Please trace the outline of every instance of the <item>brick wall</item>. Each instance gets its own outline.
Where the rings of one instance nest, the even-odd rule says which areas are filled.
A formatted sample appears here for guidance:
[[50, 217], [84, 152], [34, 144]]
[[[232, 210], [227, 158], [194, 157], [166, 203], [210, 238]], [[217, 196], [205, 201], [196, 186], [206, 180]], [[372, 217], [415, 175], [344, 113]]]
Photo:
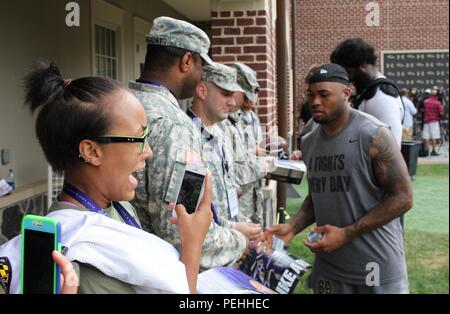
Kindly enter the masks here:
[[[296, 79], [297, 95], [296, 104], [298, 105], [302, 99], [304, 77], [308, 68], [315, 63], [324, 63], [329, 62], [329, 55], [337, 44], [348, 37], [362, 37], [373, 45], [378, 53], [382, 50], [400, 50], [449, 49], [449, 0], [443, 0], [375, 0], [371, 1], [357, 0], [338, 0], [334, 1], [322, 0], [303, 0], [297, 1], [296, 14]], [[364, 7], [370, 2], [379, 3], [380, 11], [379, 26], [367, 26], [365, 20], [368, 13]]]
[[266, 10], [226, 11], [215, 11], [211, 12], [212, 57], [214, 61], [225, 63], [225, 64], [238, 61], [244, 63], [257, 72], [257, 76], [261, 89], [259, 96], [259, 101], [256, 109], [261, 121], [261, 125], [273, 126], [277, 124], [276, 97], [276, 53], [275, 30], [271, 27], [272, 23], [271, 17], [273, 12]]

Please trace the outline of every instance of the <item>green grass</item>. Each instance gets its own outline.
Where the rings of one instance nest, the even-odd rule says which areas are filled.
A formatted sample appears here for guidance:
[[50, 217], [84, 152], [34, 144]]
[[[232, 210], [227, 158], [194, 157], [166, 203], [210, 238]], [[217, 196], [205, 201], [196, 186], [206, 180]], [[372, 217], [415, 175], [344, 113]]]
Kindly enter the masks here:
[[[418, 165], [417, 175], [413, 183], [414, 206], [405, 216], [405, 251], [408, 268], [408, 273], [411, 293], [449, 293], [449, 196], [448, 165]], [[311, 264], [314, 256], [303, 244], [307, 230], [305, 230], [292, 240], [289, 251], [296, 256], [300, 257]], [[287, 200], [287, 211], [291, 217], [295, 215], [307, 193], [306, 181], [299, 186], [293, 186], [303, 198], [291, 198]], [[312, 293], [305, 285], [309, 273], [307, 273], [298, 284], [294, 293]]]
[[[432, 175], [428, 175], [426, 176], [417, 176], [413, 183], [413, 193], [414, 201], [413, 208], [405, 214], [405, 230], [411, 230], [425, 231], [433, 233], [448, 233], [449, 225], [449, 185], [448, 176], [444, 177]], [[429, 167], [424, 165], [423, 167]]]
[[449, 165], [447, 164], [427, 164], [429, 165], [423, 164], [425, 165], [418, 165], [417, 170], [417, 176], [426, 176], [439, 177], [443, 177], [448, 178], [449, 172]]
[[411, 293], [449, 293], [449, 238], [448, 234], [440, 233], [436, 233], [406, 229], [405, 240], [405, 251], [407, 260], [409, 281]]

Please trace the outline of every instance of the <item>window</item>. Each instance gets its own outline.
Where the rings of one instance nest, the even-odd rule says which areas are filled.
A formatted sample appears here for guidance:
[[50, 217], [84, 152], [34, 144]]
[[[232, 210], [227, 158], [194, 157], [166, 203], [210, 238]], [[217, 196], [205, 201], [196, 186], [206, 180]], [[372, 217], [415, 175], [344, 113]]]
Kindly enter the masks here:
[[91, 0], [91, 71], [93, 76], [105, 77], [115, 79], [121, 81], [124, 79], [124, 16], [124, 10], [103, 0]]
[[118, 79], [117, 70], [118, 66], [117, 47], [117, 32], [108, 28], [95, 24], [95, 44], [96, 70], [95, 72], [96, 76], [112, 78], [113, 79]]

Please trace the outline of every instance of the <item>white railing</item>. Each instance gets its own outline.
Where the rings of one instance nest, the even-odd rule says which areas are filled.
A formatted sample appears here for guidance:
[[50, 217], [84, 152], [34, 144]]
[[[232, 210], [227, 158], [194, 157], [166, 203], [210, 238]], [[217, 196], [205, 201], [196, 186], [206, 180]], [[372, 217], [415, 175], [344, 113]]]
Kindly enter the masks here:
[[51, 205], [56, 199], [62, 188], [63, 184], [64, 177], [63, 176], [58, 174], [53, 171], [50, 165], [48, 165], [48, 172], [47, 177], [48, 175], [47, 192], [47, 207], [48, 209]]

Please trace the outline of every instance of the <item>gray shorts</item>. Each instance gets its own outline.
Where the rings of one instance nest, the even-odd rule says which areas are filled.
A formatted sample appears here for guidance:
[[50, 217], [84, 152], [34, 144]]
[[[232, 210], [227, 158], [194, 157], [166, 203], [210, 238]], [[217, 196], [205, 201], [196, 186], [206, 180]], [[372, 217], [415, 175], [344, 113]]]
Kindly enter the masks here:
[[356, 285], [343, 282], [332, 279], [316, 274], [315, 275], [313, 271], [310, 275], [308, 279], [308, 286], [312, 289], [315, 294], [409, 294], [409, 285], [408, 278], [406, 277], [394, 282], [376, 286]]

